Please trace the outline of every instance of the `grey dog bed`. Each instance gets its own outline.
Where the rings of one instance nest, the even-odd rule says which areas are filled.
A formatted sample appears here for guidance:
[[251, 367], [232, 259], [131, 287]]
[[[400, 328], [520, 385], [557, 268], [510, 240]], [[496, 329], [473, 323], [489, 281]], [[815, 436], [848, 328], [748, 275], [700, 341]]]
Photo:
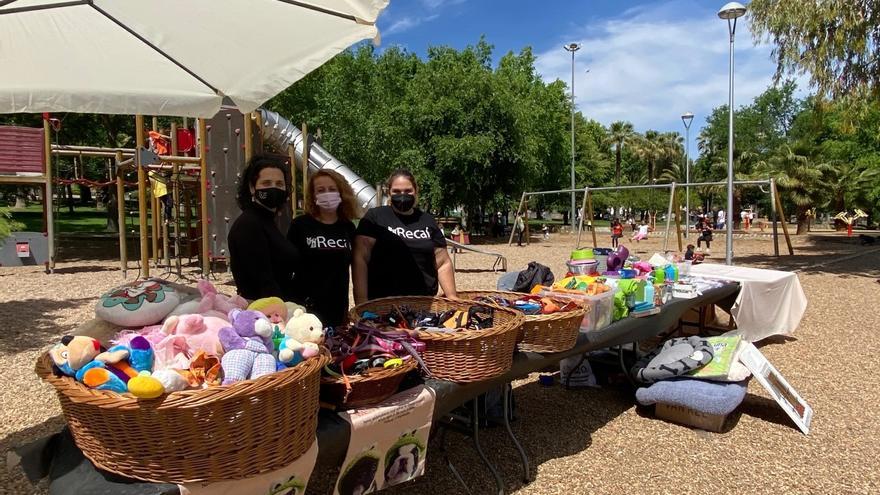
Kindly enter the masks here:
[[680, 376], [686, 373], [703, 367], [713, 359], [714, 352], [713, 347], [707, 340], [696, 336], [670, 339], [654, 350], [640, 359], [634, 366], [631, 371], [634, 378], [643, 383], [651, 383]]

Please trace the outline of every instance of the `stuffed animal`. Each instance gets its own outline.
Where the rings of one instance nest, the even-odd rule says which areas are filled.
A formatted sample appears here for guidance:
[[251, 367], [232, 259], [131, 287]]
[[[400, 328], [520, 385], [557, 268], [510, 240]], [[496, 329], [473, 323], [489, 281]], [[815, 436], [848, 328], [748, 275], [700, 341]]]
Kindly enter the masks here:
[[[104, 351], [98, 341], [90, 337], [78, 336], [66, 336], [50, 350], [50, 355], [56, 367], [63, 373], [74, 378], [90, 388], [113, 391], [119, 393], [131, 392], [139, 398], [151, 398], [156, 385], [147, 374], [141, 381], [142, 389], [136, 386], [134, 390], [129, 389], [130, 380], [145, 371], [149, 372], [153, 364], [153, 353], [149, 343], [145, 338], [138, 336], [131, 339], [128, 345], [116, 345]], [[142, 390], [148, 390], [146, 396], [138, 394]]]
[[240, 296], [236, 295], [231, 297], [217, 292], [216, 288], [207, 280], [201, 280], [196, 284], [202, 298], [188, 301], [178, 305], [169, 315], [170, 316], [189, 314], [200, 314], [204, 316], [210, 316], [225, 319], [231, 309], [243, 309], [247, 308], [248, 304], [246, 300]]
[[95, 311], [98, 318], [116, 325], [129, 328], [155, 324], [162, 321], [168, 314], [178, 306], [180, 299], [179, 293], [168, 283], [160, 279], [148, 279], [135, 281], [115, 288], [102, 295], [97, 303]]
[[219, 335], [221, 343], [225, 352], [221, 359], [221, 363], [224, 374], [223, 385], [231, 384], [241, 380], [257, 378], [276, 371], [276, 362], [272, 352], [273, 346], [272, 337], [272, 325], [266, 317], [258, 311], [233, 309], [229, 314], [229, 320], [232, 326], [227, 326], [220, 330]]
[[303, 360], [316, 356], [321, 352], [319, 346], [323, 341], [323, 326], [320, 320], [313, 314], [297, 309], [288, 321], [284, 331], [285, 337], [280, 346], [278, 355], [279, 361], [289, 367], [297, 364]]
[[229, 326], [229, 322], [224, 318], [209, 316], [204, 316], [200, 314], [188, 314], [186, 315], [175, 315], [168, 318], [163, 325], [162, 332], [169, 336], [176, 335], [185, 337], [190, 357], [200, 350], [220, 356], [224, 351], [219, 339], [219, 333], [222, 328]]

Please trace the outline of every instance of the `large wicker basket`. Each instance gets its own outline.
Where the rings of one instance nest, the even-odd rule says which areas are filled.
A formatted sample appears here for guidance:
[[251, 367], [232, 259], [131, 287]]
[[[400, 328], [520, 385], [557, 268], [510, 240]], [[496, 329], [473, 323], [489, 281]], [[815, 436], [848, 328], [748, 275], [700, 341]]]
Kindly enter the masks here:
[[[581, 307], [580, 309], [549, 314], [525, 315], [518, 338], [517, 346], [520, 351], [530, 352], [547, 353], [563, 352], [573, 348], [576, 344], [582, 320], [586, 314], [590, 311], [591, 307]], [[527, 294], [505, 291], [460, 291], [457, 296], [464, 300], [472, 300], [478, 297], [491, 297], [496, 296], [508, 299], [517, 299]]]
[[342, 378], [326, 376], [321, 377], [320, 397], [321, 401], [343, 409], [361, 407], [378, 403], [385, 400], [396, 392], [407, 373], [416, 369], [418, 363], [413, 359], [407, 359], [403, 365], [393, 368], [373, 368], [360, 375], [354, 375], [346, 377], [351, 388], [348, 392], [345, 382]]
[[38, 359], [35, 371], [41, 378], [54, 386], [76, 444], [90, 460], [103, 469], [126, 477], [155, 482], [179, 483], [208, 482], [249, 477], [288, 465], [308, 450], [315, 439], [318, 411], [320, 371], [329, 360], [327, 353], [296, 366], [255, 379], [205, 389], [175, 392], [152, 400], [139, 400], [130, 395], [87, 388], [70, 377], [55, 375], [48, 352]]
[[[523, 317], [519, 312], [494, 306], [494, 327], [482, 330], [464, 330], [454, 333], [442, 333], [420, 332], [418, 338], [427, 346], [421, 356], [433, 378], [463, 383], [486, 380], [502, 374], [510, 369], [517, 337]], [[383, 315], [403, 305], [414, 309], [440, 312], [452, 309], [466, 310], [476, 303], [435, 297], [412, 297], [392, 297], [373, 300], [357, 306], [351, 311], [352, 321], [357, 321], [364, 310]]]

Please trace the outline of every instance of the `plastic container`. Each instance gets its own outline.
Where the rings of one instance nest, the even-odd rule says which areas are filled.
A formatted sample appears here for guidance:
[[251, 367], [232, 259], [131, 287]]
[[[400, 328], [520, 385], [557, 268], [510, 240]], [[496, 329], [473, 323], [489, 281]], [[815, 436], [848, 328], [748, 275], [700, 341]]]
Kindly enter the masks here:
[[590, 275], [597, 274], [598, 261], [594, 260], [585, 259], [587, 260], [573, 260], [566, 262], [568, 268], [568, 272], [574, 275]]
[[587, 332], [599, 330], [611, 324], [613, 319], [614, 297], [616, 290], [612, 290], [595, 296], [575, 293], [548, 291], [545, 290], [541, 292], [541, 296], [550, 296], [554, 298], [573, 300], [584, 303], [589, 309], [581, 323], [580, 332]]
[[604, 273], [607, 269], [607, 259], [613, 250], [609, 248], [593, 248], [593, 253], [596, 260], [598, 264], [597, 269], [599, 273]]
[[679, 278], [684, 277], [689, 275], [690, 271], [693, 261], [691, 260], [686, 260], [677, 264], [679, 273]]
[[571, 260], [576, 261], [594, 259], [593, 249], [577, 249], [572, 251], [570, 256]]

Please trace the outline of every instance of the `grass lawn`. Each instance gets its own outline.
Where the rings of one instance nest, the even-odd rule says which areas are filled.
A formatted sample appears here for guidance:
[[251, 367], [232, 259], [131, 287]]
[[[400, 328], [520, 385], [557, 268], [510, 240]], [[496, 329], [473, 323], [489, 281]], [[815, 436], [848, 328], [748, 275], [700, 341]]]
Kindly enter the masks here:
[[[99, 210], [92, 206], [76, 206], [73, 213], [69, 212], [65, 204], [56, 216], [56, 232], [60, 234], [67, 233], [100, 232], [105, 232], [107, 214], [105, 210]], [[34, 204], [22, 209], [9, 209], [13, 220], [20, 222], [25, 226], [21, 231], [43, 232], [43, 216], [42, 205]], [[132, 222], [131, 218], [127, 217], [126, 222]]]

